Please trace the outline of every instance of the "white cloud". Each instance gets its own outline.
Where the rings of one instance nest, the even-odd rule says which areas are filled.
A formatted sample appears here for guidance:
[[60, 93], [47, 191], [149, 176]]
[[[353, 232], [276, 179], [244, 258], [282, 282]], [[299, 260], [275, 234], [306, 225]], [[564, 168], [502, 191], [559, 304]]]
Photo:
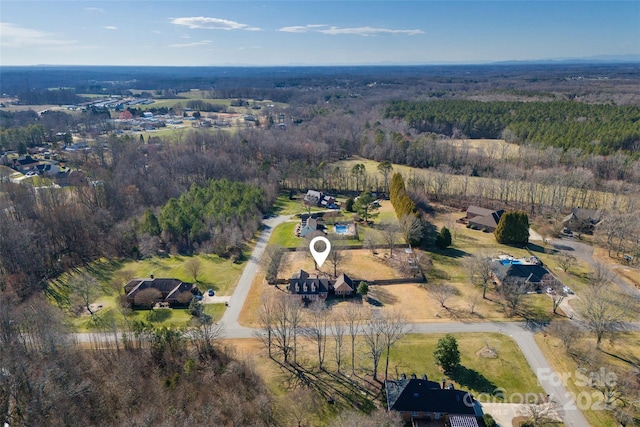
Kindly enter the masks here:
[[277, 30], [281, 32], [299, 33], [315, 32], [332, 35], [345, 34], [365, 36], [370, 36], [380, 34], [400, 34], [411, 35], [424, 34], [424, 31], [418, 29], [406, 30], [400, 30], [383, 28], [369, 27], [368, 26], [362, 27], [341, 28], [339, 27], [315, 24], [310, 24], [312, 25], [283, 27]]
[[341, 28], [337, 27], [331, 27], [331, 28], [319, 30], [318, 31], [324, 34], [336, 35], [339, 34], [347, 34], [365, 36], [369, 36], [379, 34], [402, 34], [411, 35], [424, 34], [424, 31], [418, 29], [410, 30], [399, 30], [382, 28], [368, 27]]
[[181, 43], [173, 44], [169, 45], [169, 47], [176, 48], [195, 47], [202, 46], [207, 46], [211, 44], [212, 42], [208, 40], [204, 40], [195, 42], [187, 43]]
[[105, 13], [105, 10], [101, 8], [93, 7], [85, 7], [84, 10], [91, 12]]
[[299, 33], [304, 33], [327, 27], [327, 25], [319, 24], [308, 24], [310, 25], [300, 26], [293, 26], [283, 27], [277, 30], [278, 31], [282, 32]]
[[76, 40], [66, 40], [53, 33], [49, 33], [34, 29], [24, 27], [10, 23], [0, 23], [0, 45], [4, 47], [43, 47], [64, 46], [76, 43]]
[[255, 27], [251, 27], [246, 24], [239, 23], [234, 21], [217, 18], [205, 17], [190, 17], [174, 18], [170, 21], [174, 24], [186, 26], [192, 29], [230, 30], [236, 30], [259, 31], [262, 29]]
[[105, 26], [104, 29], [111, 30], [116, 30], [119, 28], [115, 26]]

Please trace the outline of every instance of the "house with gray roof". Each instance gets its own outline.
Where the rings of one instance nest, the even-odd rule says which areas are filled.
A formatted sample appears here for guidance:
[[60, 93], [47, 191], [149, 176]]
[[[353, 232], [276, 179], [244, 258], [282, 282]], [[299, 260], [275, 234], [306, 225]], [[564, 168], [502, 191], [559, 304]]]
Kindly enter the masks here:
[[502, 209], [498, 210], [492, 210], [476, 206], [469, 206], [466, 212], [466, 216], [464, 219], [471, 227], [489, 232], [495, 231], [501, 217], [506, 212]]

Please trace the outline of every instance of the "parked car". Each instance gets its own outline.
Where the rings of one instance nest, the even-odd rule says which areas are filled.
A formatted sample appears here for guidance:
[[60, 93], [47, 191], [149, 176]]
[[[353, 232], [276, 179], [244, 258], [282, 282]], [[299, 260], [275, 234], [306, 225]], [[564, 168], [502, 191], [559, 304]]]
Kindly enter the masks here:
[[213, 289], [208, 289], [207, 293], [209, 294], [207, 295], [211, 297], [214, 296], [215, 293]]
[[564, 286], [563, 289], [564, 293], [571, 295], [575, 294], [574, 293], [568, 286]]
[[194, 295], [194, 299], [198, 300], [196, 301], [200, 301], [204, 298], [203, 297], [202, 295]]

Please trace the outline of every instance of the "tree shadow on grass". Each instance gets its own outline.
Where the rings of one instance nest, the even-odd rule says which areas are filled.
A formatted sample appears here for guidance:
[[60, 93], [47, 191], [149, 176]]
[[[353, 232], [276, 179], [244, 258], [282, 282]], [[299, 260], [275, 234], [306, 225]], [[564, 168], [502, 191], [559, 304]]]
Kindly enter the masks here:
[[289, 373], [289, 377], [286, 382], [291, 390], [301, 386], [310, 388], [328, 401], [333, 402], [343, 408], [355, 408], [361, 411], [368, 413], [375, 409], [375, 401], [380, 398], [380, 392], [373, 389], [380, 389], [378, 384], [371, 385], [357, 377], [353, 379], [342, 374], [333, 373], [325, 370], [313, 371], [305, 368], [300, 365], [290, 364], [285, 364], [279, 361], [274, 360], [280, 367], [284, 371]]
[[390, 305], [397, 302], [397, 297], [392, 294], [385, 289], [381, 286], [378, 286], [370, 290], [369, 297], [377, 300], [381, 303]]
[[472, 369], [459, 365], [449, 373], [449, 377], [464, 387], [481, 393], [492, 393], [496, 390], [497, 386], [478, 372]]
[[86, 270], [97, 279], [104, 282], [107, 282], [112, 279], [115, 273], [122, 268], [123, 262], [118, 260], [119, 261], [111, 260], [100, 260], [87, 265]]
[[526, 246], [530, 251], [540, 253], [550, 254], [554, 254], [558, 252], [558, 250], [551, 248], [546, 248], [537, 244], [532, 243], [528, 243]]

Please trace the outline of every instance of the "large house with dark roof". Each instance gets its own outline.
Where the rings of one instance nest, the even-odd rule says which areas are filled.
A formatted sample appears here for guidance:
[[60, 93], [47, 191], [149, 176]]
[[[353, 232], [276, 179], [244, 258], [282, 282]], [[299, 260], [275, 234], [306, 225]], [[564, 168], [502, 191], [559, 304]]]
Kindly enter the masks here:
[[293, 295], [299, 296], [303, 302], [310, 302], [319, 299], [324, 300], [327, 296], [330, 288], [330, 284], [328, 279], [311, 276], [305, 270], [300, 270], [293, 275], [289, 281], [288, 289], [290, 294]]
[[399, 412], [405, 420], [415, 423], [421, 420], [430, 421], [441, 420], [446, 421], [453, 427], [479, 427], [474, 399], [469, 392], [455, 389], [451, 386], [442, 388], [439, 383], [427, 379], [426, 374], [419, 378], [414, 375], [408, 379], [403, 375], [399, 380], [385, 380], [385, 386], [387, 401], [387, 410]]
[[476, 206], [469, 206], [466, 212], [466, 216], [463, 220], [472, 227], [489, 232], [493, 232], [496, 229], [500, 219], [504, 212], [504, 210], [492, 210]]
[[495, 283], [501, 285], [506, 282], [515, 282], [527, 284], [527, 291], [536, 291], [540, 290], [547, 276], [552, 274], [546, 268], [539, 263], [535, 262], [531, 262], [524, 260], [509, 258], [493, 260], [490, 267]]
[[288, 290], [289, 294], [300, 297], [303, 302], [308, 303], [318, 299], [325, 300], [330, 292], [334, 292], [336, 295], [347, 296], [355, 293], [353, 282], [346, 274], [342, 273], [335, 281], [329, 279], [311, 275], [304, 270], [300, 270], [294, 273], [289, 281]]
[[157, 302], [172, 307], [176, 306], [181, 307], [186, 306], [191, 302], [191, 298], [187, 298], [179, 295], [189, 292], [192, 296], [198, 294], [198, 289], [195, 284], [184, 282], [174, 278], [155, 278], [152, 276], [148, 278], [138, 278], [130, 280], [124, 287], [127, 303], [133, 307], [141, 305], [136, 300], [136, 295], [146, 289], [155, 289], [159, 291], [161, 295]]

